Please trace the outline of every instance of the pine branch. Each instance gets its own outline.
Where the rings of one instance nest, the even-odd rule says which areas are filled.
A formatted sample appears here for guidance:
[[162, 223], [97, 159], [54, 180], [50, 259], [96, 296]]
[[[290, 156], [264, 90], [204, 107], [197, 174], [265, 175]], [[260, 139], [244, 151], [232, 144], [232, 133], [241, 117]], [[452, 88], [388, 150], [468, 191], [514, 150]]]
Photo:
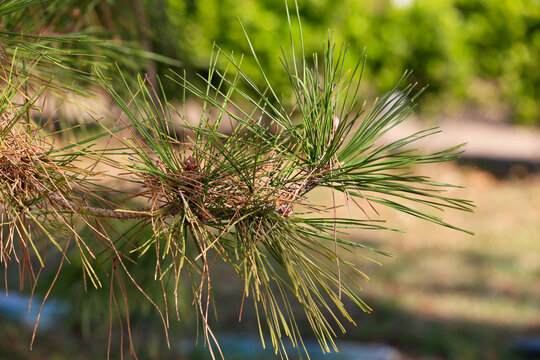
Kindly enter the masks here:
[[[419, 94], [413, 85], [406, 85], [407, 72], [394, 89], [378, 99], [366, 114], [358, 96], [365, 58], [360, 59], [352, 70], [345, 67], [347, 47], [336, 48], [331, 37], [325, 45], [321, 60], [315, 54], [312, 59], [297, 56], [281, 58], [295, 101], [292, 107], [282, 101], [260, 64], [248, 38], [253, 58], [267, 87], [261, 90], [243, 70], [240, 62], [216, 49], [203, 90], [175, 72], [169, 76], [180, 88], [184, 99], [189, 92], [203, 101], [203, 111], [198, 126], [189, 124], [183, 111], [167, 100], [158, 77], [156, 84], [140, 77], [134, 82], [120, 74], [123, 84], [112, 83], [98, 63], [92, 70], [92, 80], [100, 84], [122, 111], [119, 129], [113, 130], [101, 122], [103, 133], [58, 149], [27, 114], [63, 58], [46, 53], [47, 41], [72, 44], [69, 37], [14, 38], [13, 33], [0, 32], [9, 51], [4, 52], [2, 67], [4, 85], [0, 105], [0, 205], [8, 236], [0, 238], [0, 263], [6, 264], [14, 259], [31, 264], [32, 250], [43, 268], [42, 252], [51, 242], [64, 257], [72, 238], [86, 275], [97, 288], [101, 286], [99, 265], [110, 278], [111, 303], [115, 301], [114, 279], [128, 311], [125, 278], [159, 311], [166, 331], [168, 324], [168, 288], [173, 288], [178, 314], [178, 288], [185, 272], [191, 278], [193, 303], [200, 317], [206, 342], [216, 343], [210, 321], [213, 269], [216, 258], [227, 262], [244, 282], [244, 299], [252, 298], [263, 343], [266, 330], [276, 352], [285, 358], [283, 338], [288, 338], [298, 348], [304, 347], [292, 308], [294, 303], [300, 306], [324, 352], [335, 349], [334, 338], [345, 329], [343, 322], [355, 323], [345, 306], [346, 299], [367, 313], [372, 310], [357, 294], [362, 290], [358, 282], [369, 278], [339, 254], [342, 249], [365, 250], [388, 254], [344, 238], [349, 229], [395, 230], [381, 221], [371, 220], [361, 205], [381, 205], [446, 227], [462, 230], [423, 208], [472, 211], [472, 202], [443, 195], [448, 186], [411, 173], [415, 165], [455, 160], [460, 156], [459, 147], [425, 155], [403, 148], [438, 130], [427, 130], [381, 146], [381, 136], [400, 124], [412, 110]], [[366, 214], [366, 219], [338, 219], [334, 207], [310, 202], [308, 193], [319, 186], [343, 193]], [[133, 261], [135, 268], [153, 252], [154, 279], [163, 291], [163, 305], [158, 306], [125, 264]], [[83, 159], [104, 163], [123, 174], [109, 177], [123, 183], [114, 190], [101, 185], [94, 167], [83, 168], [76, 166]], [[146, 239], [135, 231], [120, 232], [109, 223], [115, 219], [130, 221], [150, 230]], [[108, 136], [119, 144], [113, 149], [101, 148], [96, 144]], [[67, 66], [66, 78], [79, 81], [88, 79]], [[219, 124], [228, 121], [235, 125], [229, 135], [218, 132]], [[99, 241], [86, 242], [80, 228], [87, 228]], [[11, 3], [0, 8], [0, 13], [20, 10]], [[131, 211], [134, 202], [143, 203], [147, 208]], [[136, 185], [135, 193], [128, 193], [125, 184]], [[36, 84], [37, 91], [30, 95], [27, 85]], [[106, 188], [109, 201], [98, 195]], [[14, 100], [18, 95], [24, 99], [22, 106]]]

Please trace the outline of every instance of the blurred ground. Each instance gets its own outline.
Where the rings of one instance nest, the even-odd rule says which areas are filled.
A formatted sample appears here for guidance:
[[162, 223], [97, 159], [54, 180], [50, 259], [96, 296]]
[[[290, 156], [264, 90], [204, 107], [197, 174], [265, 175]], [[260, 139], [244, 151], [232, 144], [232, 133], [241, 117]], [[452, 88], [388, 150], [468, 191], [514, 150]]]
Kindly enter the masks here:
[[[370, 315], [353, 311], [358, 327], [350, 327], [341, 340], [388, 344], [396, 348], [408, 359], [513, 359], [510, 346], [513, 339], [521, 335], [540, 334], [540, 173], [527, 171], [509, 171], [499, 178], [483, 169], [482, 164], [474, 162], [467, 164], [433, 164], [414, 170], [442, 182], [466, 186], [450, 190], [453, 196], [474, 200], [476, 207], [475, 213], [444, 212], [444, 217], [448, 222], [475, 232], [474, 236], [444, 228], [378, 207], [379, 215], [369, 210], [370, 216], [375, 219], [386, 219], [389, 225], [408, 230], [404, 233], [360, 231], [349, 234], [351, 239], [393, 253], [391, 258], [368, 253], [360, 253], [383, 263], [382, 267], [365, 261], [358, 254], [349, 256], [372, 278], [365, 286], [364, 297], [374, 310]], [[101, 358], [107, 352], [103, 340], [83, 339], [77, 331], [62, 328], [58, 331], [39, 331], [33, 352], [28, 351], [32, 331], [2, 321], [0, 344], [0, 359], [84, 359]], [[224, 281], [214, 281], [220, 320], [214, 325], [217, 331], [227, 333], [257, 333], [256, 327], [249, 315], [244, 316], [243, 323], [238, 324], [242, 283], [234, 280], [230, 272], [224, 271], [221, 275]], [[178, 358], [164, 348], [163, 355], [151, 358]], [[352, 217], [365, 217], [361, 210], [352, 209]], [[488, 132], [476, 132], [477, 140], [489, 137]], [[330, 194], [316, 191], [312, 196], [320, 198]], [[341, 209], [341, 216], [349, 216], [349, 211]], [[438, 139], [444, 138], [449, 134], [445, 132]]]
[[498, 180], [488, 173], [471, 168], [459, 168], [453, 165], [438, 165], [426, 169], [421, 173], [431, 173], [437, 180], [468, 186], [453, 191], [454, 195], [473, 200], [477, 206], [474, 214], [447, 212], [444, 217], [450, 222], [476, 232], [474, 237], [379, 209], [381, 215], [393, 225], [408, 229], [405, 234], [385, 233], [355, 234], [357, 239], [367, 239], [368, 244], [395, 254], [392, 258], [379, 259], [385, 263], [382, 267], [367, 266], [372, 279], [365, 287], [365, 293], [375, 310], [370, 316], [360, 315], [359, 327], [352, 331], [354, 337], [390, 343], [409, 354], [417, 356], [433, 356], [446, 359], [509, 359], [508, 347], [514, 336], [540, 332], [540, 176]]

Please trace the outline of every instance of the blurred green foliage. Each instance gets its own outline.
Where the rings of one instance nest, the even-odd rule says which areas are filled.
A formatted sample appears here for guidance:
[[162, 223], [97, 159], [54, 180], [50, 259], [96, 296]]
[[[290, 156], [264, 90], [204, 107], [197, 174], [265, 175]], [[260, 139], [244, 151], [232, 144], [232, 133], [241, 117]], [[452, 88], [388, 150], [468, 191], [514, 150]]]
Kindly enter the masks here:
[[[306, 54], [319, 50], [330, 29], [338, 43], [342, 41], [350, 45], [351, 59], [358, 59], [365, 47], [368, 55], [365, 75], [374, 94], [390, 89], [407, 69], [414, 70], [413, 79], [422, 86], [429, 85], [425, 109], [435, 108], [438, 113], [454, 109], [458, 103], [507, 109], [509, 119], [516, 123], [540, 125], [540, 104], [536, 101], [540, 94], [540, 70], [538, 64], [540, 48], [540, 3], [535, 0], [414, 0], [385, 0], [369, 1], [343, 0], [339, 2], [328, 0], [298, 0], [305, 38]], [[168, 56], [179, 57], [192, 69], [205, 70], [214, 41], [224, 50], [250, 52], [238, 18], [242, 21], [263, 66], [278, 85], [285, 82], [276, 50], [282, 43], [285, 47], [290, 39], [284, 0], [161, 0], [147, 2], [148, 7], [152, 7], [154, 16], [161, 16], [162, 20], [150, 22], [163, 30], [164, 14], [170, 34], [156, 33], [157, 48], [166, 50]], [[256, 65], [245, 62], [245, 72], [254, 76], [258, 71]], [[294, 3], [289, 0], [289, 7], [294, 10]], [[158, 7], [162, 14], [155, 12]]]
[[[412, 80], [423, 86], [429, 85], [421, 109], [435, 116], [476, 107], [494, 109], [502, 118], [519, 124], [540, 125], [540, 66], [540, 2], [536, 0], [344, 0], [337, 2], [329, 0], [298, 0], [304, 37], [305, 53], [319, 52], [330, 30], [337, 44], [342, 42], [349, 45], [350, 62], [360, 58], [365, 48], [368, 54], [365, 74], [366, 96], [379, 94], [391, 88], [406, 70], [414, 70]], [[228, 53], [235, 51], [236, 58], [251, 52], [242, 28], [243, 24], [263, 67], [277, 89], [285, 91], [289, 82], [280, 62], [280, 47], [289, 48], [289, 29], [285, 5], [294, 10], [294, 0], [68, 0], [50, 0], [30, 11], [20, 13], [17, 18], [3, 18], [2, 27], [16, 33], [21, 26], [42, 34], [74, 34], [110, 42], [85, 43], [84, 49], [104, 58], [102, 67], [117, 62], [122, 64], [123, 71], [148, 73], [151, 78], [168, 72], [169, 67], [183, 68], [190, 74], [204, 74], [208, 71], [210, 54], [215, 43]], [[250, 77], [259, 78], [259, 68], [253, 60], [243, 59], [243, 69]], [[292, 29], [296, 36], [295, 42], [300, 43], [298, 25], [293, 22]], [[83, 69], [89, 68], [83, 61]]]

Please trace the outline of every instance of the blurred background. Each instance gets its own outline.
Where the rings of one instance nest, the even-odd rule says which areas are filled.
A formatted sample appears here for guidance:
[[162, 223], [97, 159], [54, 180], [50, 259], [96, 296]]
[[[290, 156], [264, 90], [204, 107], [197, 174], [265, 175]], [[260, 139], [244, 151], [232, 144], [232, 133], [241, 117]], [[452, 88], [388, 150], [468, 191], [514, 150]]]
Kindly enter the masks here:
[[[378, 266], [352, 254], [350, 258], [372, 277], [365, 285], [363, 296], [374, 310], [372, 314], [353, 313], [357, 325], [338, 339], [348, 346], [363, 344], [375, 352], [364, 359], [537, 359], [540, 345], [540, 164], [540, 3], [536, 0], [339, 0], [298, 0], [306, 54], [320, 53], [329, 34], [337, 44], [346, 43], [351, 68], [366, 50], [367, 58], [361, 94], [369, 103], [393, 87], [406, 70], [413, 70], [411, 81], [427, 87], [414, 114], [401, 126], [387, 135], [387, 141], [437, 124], [444, 132], [417, 145], [424, 151], [436, 150], [467, 142], [466, 152], [460, 162], [414, 169], [439, 181], [465, 186], [451, 190], [454, 196], [475, 201], [476, 213], [446, 213], [445, 220], [477, 233], [471, 236], [380, 209], [380, 218], [397, 227], [407, 229], [406, 233], [354, 232], [349, 237], [393, 254], [390, 258], [365, 253], [383, 264]], [[165, 77], [170, 70], [185, 72], [193, 79], [207, 74], [214, 43], [227, 53], [246, 54], [242, 69], [265, 86], [242, 30], [242, 23], [272, 84], [287, 98], [288, 80], [279, 61], [280, 47], [289, 48], [289, 28], [283, 0], [107, 0], [81, 1], [51, 1], [47, 6], [47, 24], [35, 32], [50, 34], [73, 32], [124, 44], [127, 50], [115, 59], [124, 72], [146, 73], [151, 81], [161, 78], [168, 97], [180, 101], [182, 96]], [[28, 300], [25, 293], [10, 292], [9, 297], [0, 299], [0, 359], [92, 359], [105, 357], [108, 338], [109, 293], [82, 286], [80, 266], [71, 263], [63, 272], [45, 306], [32, 352], [27, 351], [37, 312], [28, 314]], [[141, 358], [162, 359], [206, 358], [206, 352], [193, 348], [196, 324], [189, 303], [185, 304], [182, 322], [171, 330], [172, 350], [167, 349], [156, 313], [143, 301], [131, 305], [135, 340]], [[223, 266], [223, 281], [214, 289], [220, 318], [214, 326], [232, 355], [227, 358], [274, 358], [259, 348], [254, 317], [248, 314], [238, 323], [242, 284]], [[98, 114], [109, 110], [107, 99], [93, 99], [86, 105]], [[77, 116], [60, 104], [51, 111], [56, 116]], [[43, 7], [19, 21], [39, 21]], [[200, 111], [196, 99], [186, 99], [195, 117]], [[121, 346], [121, 340], [113, 336], [113, 350]], [[320, 199], [329, 195], [317, 191], [312, 195]], [[308, 326], [299, 314], [300, 326]], [[48, 287], [35, 290], [43, 295]], [[336, 353], [323, 358], [338, 359]]]

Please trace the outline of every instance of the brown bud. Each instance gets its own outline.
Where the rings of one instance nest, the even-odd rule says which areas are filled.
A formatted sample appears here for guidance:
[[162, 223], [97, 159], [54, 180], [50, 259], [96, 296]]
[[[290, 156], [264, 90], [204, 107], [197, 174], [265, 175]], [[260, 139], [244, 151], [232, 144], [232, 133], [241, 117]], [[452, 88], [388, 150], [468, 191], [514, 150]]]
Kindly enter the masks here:
[[196, 172], [198, 169], [198, 165], [197, 161], [193, 156], [189, 156], [184, 160], [183, 167], [185, 171], [191, 171]]

